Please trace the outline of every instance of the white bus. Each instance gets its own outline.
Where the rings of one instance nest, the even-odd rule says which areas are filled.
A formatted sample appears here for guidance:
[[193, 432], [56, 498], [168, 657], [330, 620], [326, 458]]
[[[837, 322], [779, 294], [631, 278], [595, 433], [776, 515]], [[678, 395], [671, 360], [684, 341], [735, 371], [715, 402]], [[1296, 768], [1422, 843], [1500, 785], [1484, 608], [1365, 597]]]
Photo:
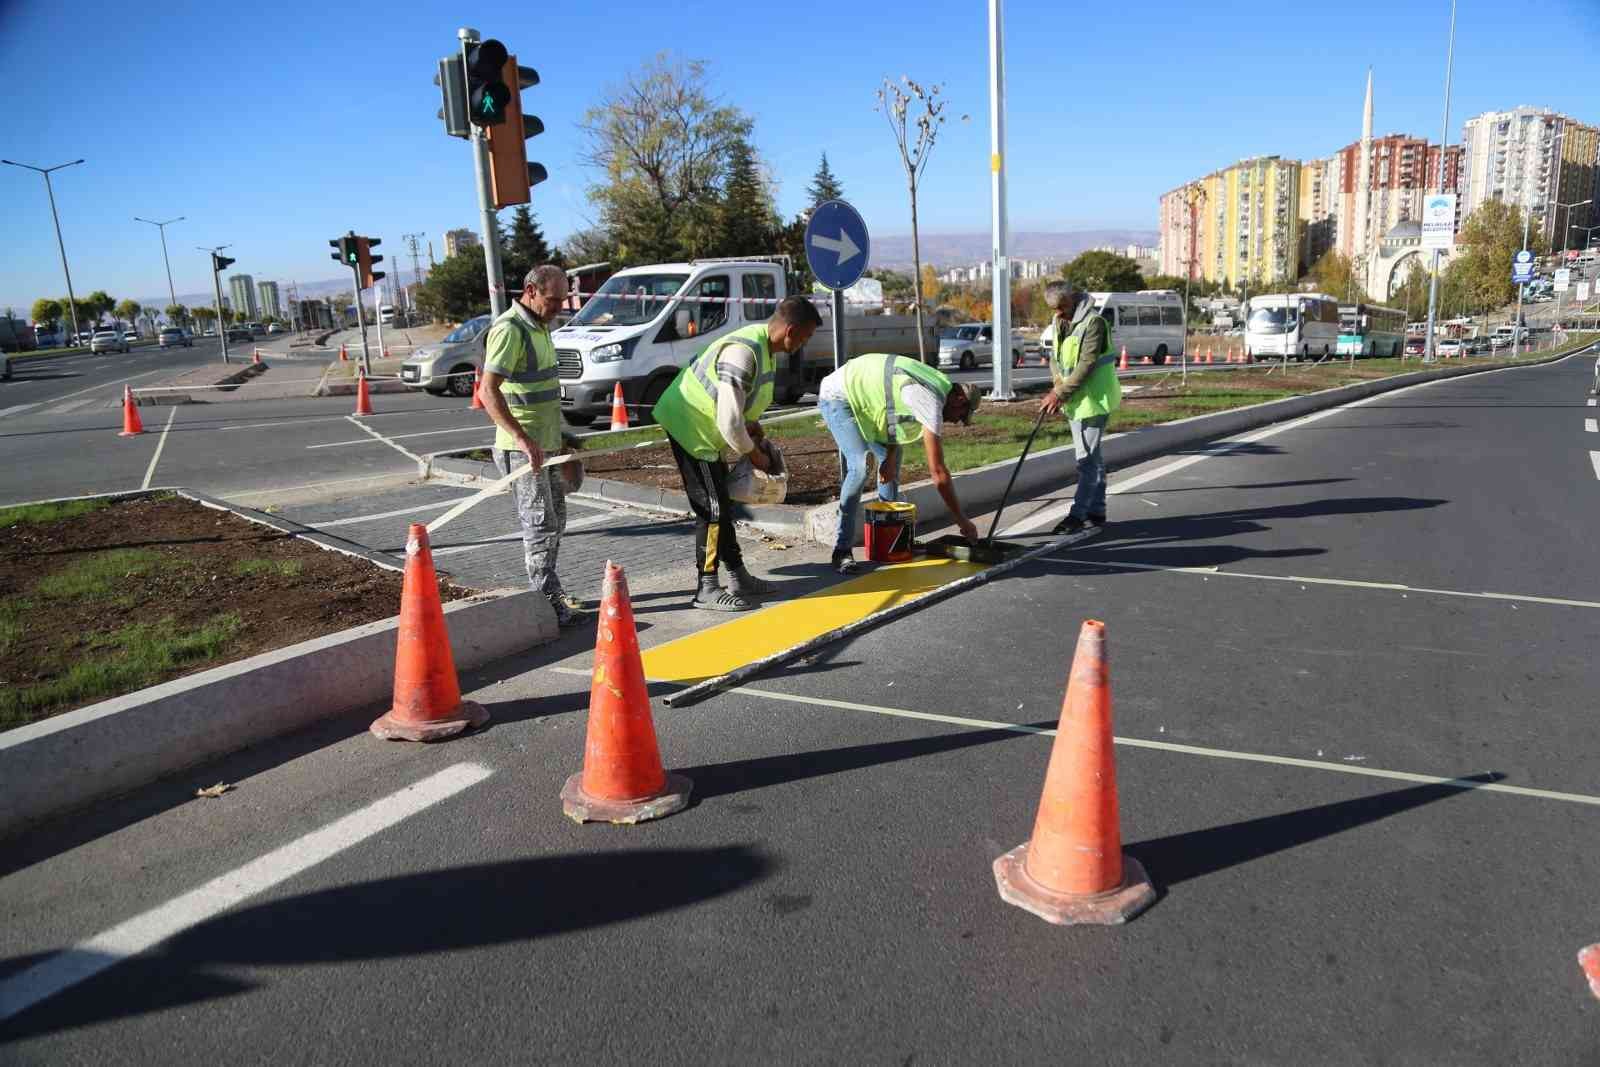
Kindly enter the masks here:
[[1091, 293], [1096, 309], [1112, 328], [1112, 348], [1117, 355], [1125, 345], [1131, 361], [1149, 357], [1155, 365], [1163, 365], [1168, 358], [1179, 359], [1185, 352], [1186, 332], [1181, 294], [1173, 290], [1143, 290], [1137, 292]]
[[1338, 347], [1340, 327], [1339, 303], [1333, 296], [1317, 293], [1284, 293], [1253, 296], [1248, 302], [1249, 311], [1246, 319], [1245, 348], [1249, 360], [1289, 356], [1297, 359], [1320, 358], [1334, 354]]

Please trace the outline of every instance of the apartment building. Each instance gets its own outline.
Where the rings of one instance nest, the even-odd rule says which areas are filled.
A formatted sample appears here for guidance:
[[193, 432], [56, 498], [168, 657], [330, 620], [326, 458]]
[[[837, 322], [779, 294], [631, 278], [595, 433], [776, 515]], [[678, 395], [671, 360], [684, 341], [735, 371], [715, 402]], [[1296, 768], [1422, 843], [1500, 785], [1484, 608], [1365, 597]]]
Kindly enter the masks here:
[[445, 255], [447, 259], [454, 256], [465, 249], [481, 247], [477, 233], [469, 229], [461, 228], [447, 231], [444, 236], [444, 243]]
[[231, 307], [244, 314], [247, 320], [256, 320], [259, 316], [257, 297], [253, 276], [246, 274], [237, 274], [228, 277], [229, 290], [231, 297]]
[[1486, 112], [1467, 120], [1463, 126], [1462, 211], [1469, 214], [1491, 198], [1501, 200], [1533, 214], [1533, 222], [1550, 245], [1559, 247], [1567, 236], [1583, 241], [1583, 228], [1593, 224], [1593, 204], [1570, 208], [1562, 206], [1596, 198], [1600, 176], [1600, 130], [1564, 115], [1545, 109], [1523, 105], [1509, 110]]

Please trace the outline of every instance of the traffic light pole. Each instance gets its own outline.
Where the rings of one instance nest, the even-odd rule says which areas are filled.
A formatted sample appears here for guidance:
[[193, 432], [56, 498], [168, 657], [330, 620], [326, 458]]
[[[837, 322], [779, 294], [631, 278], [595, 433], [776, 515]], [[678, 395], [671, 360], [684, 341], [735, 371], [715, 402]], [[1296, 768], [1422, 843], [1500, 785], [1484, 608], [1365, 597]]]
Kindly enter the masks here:
[[370, 354], [368, 350], [367, 333], [362, 306], [362, 294], [360, 270], [358, 266], [352, 265], [353, 287], [355, 300], [354, 304], [361, 336], [362, 348], [361, 364], [363, 372], [367, 377], [371, 376]]
[[[474, 126], [469, 134], [473, 152], [481, 219], [481, 230], [492, 315], [497, 317], [507, 308], [507, 299], [497, 238], [498, 232], [490, 182], [487, 136], [483, 128]], [[458, 30], [464, 66], [468, 63], [468, 48], [479, 41], [479, 33], [473, 29], [464, 27]]]
[[226, 364], [230, 362], [227, 344], [227, 329], [223, 314], [219, 272], [214, 267], [213, 272], [215, 303], [218, 325], [218, 334], [221, 347], [222, 360]]

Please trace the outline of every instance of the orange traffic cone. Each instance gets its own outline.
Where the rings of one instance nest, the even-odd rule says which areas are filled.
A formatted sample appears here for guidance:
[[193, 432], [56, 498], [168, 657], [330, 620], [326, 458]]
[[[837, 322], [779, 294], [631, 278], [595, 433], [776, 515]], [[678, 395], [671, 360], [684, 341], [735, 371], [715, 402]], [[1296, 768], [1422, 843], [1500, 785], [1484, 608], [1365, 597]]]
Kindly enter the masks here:
[[629, 425], [628, 416], [621, 382], [619, 380], [614, 387], [610, 429], [615, 430], [627, 429]]
[[400, 616], [398, 622], [393, 708], [371, 724], [370, 732], [385, 740], [435, 741], [451, 737], [469, 728], [482, 726], [490, 719], [487, 710], [477, 703], [462, 700], [445, 621], [426, 526], [411, 523], [408, 534]]
[[348, 362], [347, 347], [345, 343], [341, 343], [339, 350], [339, 360], [342, 362]]
[[1088, 619], [1082, 626], [1031, 840], [997, 859], [993, 868], [1000, 897], [1055, 924], [1119, 924], [1136, 915], [1155, 901], [1155, 890], [1138, 860], [1122, 853], [1111, 716], [1111, 699], [1103, 622]]
[[137, 405], [129, 386], [125, 385], [123, 412], [123, 429], [118, 436], [133, 436], [145, 433], [137, 408]]
[[480, 410], [485, 409], [479, 391], [480, 385], [478, 373], [474, 370], [472, 380], [472, 391], [471, 402], [469, 406], [469, 410]]
[[252, 364], [258, 365], [262, 363], [260, 356], [259, 348], [252, 348]]
[[569, 777], [560, 793], [565, 814], [576, 821], [603, 821], [628, 824], [667, 816], [685, 807], [693, 784], [686, 777], [665, 771], [658, 748], [624, 569], [608, 560], [606, 566], [600, 610], [583, 770]]
[[1214, 363], [1213, 353], [1211, 349], [1208, 348], [1205, 355], [1203, 362], [1209, 365]]
[[1127, 350], [1124, 344], [1121, 349], [1120, 359], [1118, 365], [1118, 370], [1129, 370], [1129, 359]]
[[359, 416], [364, 416], [372, 414], [368, 383], [364, 371], [358, 371], [357, 397], [354, 415]]

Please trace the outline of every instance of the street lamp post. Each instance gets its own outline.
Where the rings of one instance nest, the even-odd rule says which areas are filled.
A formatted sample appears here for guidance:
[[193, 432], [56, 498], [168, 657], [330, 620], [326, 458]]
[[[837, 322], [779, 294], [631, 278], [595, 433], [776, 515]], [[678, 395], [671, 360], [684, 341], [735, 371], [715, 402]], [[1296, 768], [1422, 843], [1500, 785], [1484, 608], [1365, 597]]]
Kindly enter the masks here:
[[83, 163], [84, 159], [80, 159], [48, 168], [42, 168], [1, 158], [0, 163], [16, 166], [32, 170], [43, 175], [51, 208], [69, 298], [68, 303], [73, 326], [73, 340], [76, 344], [79, 327], [76, 303], [59, 223], [59, 219], [53, 195], [53, 189], [50, 179], [51, 172]]
[[139, 221], [156, 226], [160, 232], [164, 263], [169, 284], [169, 292], [170, 306], [176, 306], [175, 288], [173, 284], [164, 232], [164, 226], [180, 221], [184, 221], [186, 217], [180, 216], [170, 220], [159, 222], [135, 216], [135, 221]]
[[[1583, 201], [1568, 204], [1558, 203], [1554, 205], [1557, 209], [1566, 208], [1566, 217], [1570, 225], [1562, 231], [1562, 249], [1557, 261], [1557, 269], [1563, 269], [1565, 265], [1568, 233], [1572, 227], [1570, 221], [1571, 208], [1590, 204], [1594, 201], [1590, 198]], [[1558, 328], [1561, 322], [1562, 293], [1558, 291], [1557, 296], [1555, 317]]]
[[[1450, 102], [1453, 68], [1453, 53], [1457, 7], [1456, 0], [1452, 0], [1444, 100], [1444, 113], [1440, 143], [1441, 148], [1438, 187], [1438, 193], [1444, 193], [1449, 125]], [[1424, 341], [1424, 363], [1432, 363], [1435, 359], [1435, 329], [1440, 259], [1440, 251], [1436, 248], [1432, 250], [1427, 323]]]

